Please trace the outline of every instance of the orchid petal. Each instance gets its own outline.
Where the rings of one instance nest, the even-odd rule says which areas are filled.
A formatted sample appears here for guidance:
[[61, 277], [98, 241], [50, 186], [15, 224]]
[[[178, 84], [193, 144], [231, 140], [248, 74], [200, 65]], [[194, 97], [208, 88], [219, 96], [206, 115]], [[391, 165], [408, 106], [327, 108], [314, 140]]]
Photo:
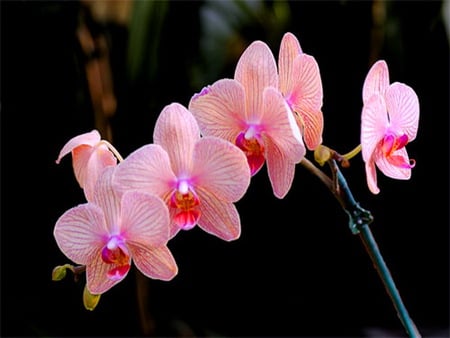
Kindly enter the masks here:
[[57, 221], [54, 230], [54, 236], [58, 246], [65, 255], [75, 263], [85, 265], [94, 259], [95, 253], [104, 245], [103, 238], [108, 235], [108, 231], [106, 227], [103, 211], [97, 206], [93, 204], [87, 203], [68, 209]]
[[374, 161], [370, 159], [371, 160], [366, 161], [365, 165], [366, 177], [368, 186], [370, 191], [374, 194], [379, 194], [380, 190], [377, 185], [377, 174], [375, 165]]
[[113, 184], [115, 188], [122, 192], [131, 189], [155, 194], [159, 196], [163, 196], [174, 187], [176, 181], [176, 177], [172, 171], [168, 154], [161, 146], [153, 144], [143, 146], [132, 153], [123, 161], [118, 164], [113, 177]]
[[156, 122], [153, 135], [154, 143], [162, 146], [168, 153], [173, 171], [178, 176], [183, 173], [190, 172], [192, 164], [192, 155], [195, 143], [200, 137], [200, 131], [197, 123], [193, 115], [185, 107], [178, 103], [172, 103], [164, 108], [160, 114]]
[[[293, 163], [297, 163], [301, 161], [306, 152], [299, 129], [291, 112], [280, 92], [276, 88], [269, 87], [264, 90], [263, 111], [264, 118], [262, 122], [265, 133], [273, 142], [275, 142], [282, 153], [284, 158]], [[269, 155], [270, 151], [268, 149], [265, 154]]]
[[201, 201], [199, 208], [202, 213], [198, 222], [198, 226], [208, 233], [226, 241], [230, 241], [240, 238], [241, 227], [239, 214], [234, 204], [220, 200], [209, 191], [199, 188], [197, 192]]
[[240, 199], [247, 190], [250, 183], [250, 172], [246, 157], [240, 149], [231, 143], [222, 139], [210, 136], [211, 137], [205, 137], [196, 144], [194, 155], [195, 168], [192, 174], [195, 179], [196, 185], [213, 193], [219, 198], [230, 202], [234, 202]]
[[362, 157], [365, 162], [369, 161], [373, 154], [377, 146], [384, 136], [389, 124], [385, 103], [383, 97], [379, 94], [375, 94], [364, 104], [361, 117], [361, 137]]
[[317, 62], [313, 57], [306, 54], [301, 54], [295, 59], [291, 76], [295, 81], [289, 91], [283, 92], [288, 103], [295, 112], [300, 115], [303, 125], [300, 126], [304, 133], [303, 137], [308, 149], [313, 150], [322, 142], [323, 124], [323, 115], [321, 109], [323, 96], [322, 83], [319, 68]]
[[264, 88], [271, 86], [277, 88], [279, 84], [278, 79], [277, 66], [273, 55], [269, 47], [263, 41], [255, 41], [244, 51], [239, 60], [235, 70], [235, 74], [234, 78], [243, 85], [246, 96], [245, 120], [249, 122], [256, 122], [260, 120], [263, 107], [262, 95]]
[[112, 183], [112, 179], [115, 167], [109, 167], [104, 170], [102, 174], [99, 178], [95, 187], [95, 192], [92, 201], [102, 209], [104, 214], [106, 225], [110, 233], [114, 233], [118, 231], [118, 224], [120, 208], [121, 209], [119, 192], [113, 189]]
[[371, 96], [377, 93], [383, 96], [385, 92], [389, 85], [389, 73], [387, 64], [384, 60], [380, 60], [373, 64], [366, 77], [363, 86], [363, 90], [362, 95], [364, 104], [369, 100]]
[[387, 109], [391, 125], [394, 130], [400, 130], [408, 136], [408, 142], [410, 142], [416, 138], [418, 128], [419, 116], [419, 103], [417, 95], [412, 88], [404, 84], [396, 82], [390, 85], [386, 92], [385, 97]]
[[274, 194], [277, 198], [281, 199], [285, 197], [285, 196], [291, 188], [295, 173], [295, 163], [290, 160], [283, 151], [274, 143], [272, 139], [266, 138], [265, 137], [264, 141], [267, 151], [267, 166], [268, 174]]
[[189, 104], [189, 109], [195, 117], [199, 125], [203, 135], [213, 135], [229, 141], [234, 142], [237, 136], [245, 127], [245, 97], [244, 90], [241, 84], [235, 80], [229, 79], [223, 79], [216, 82], [211, 86], [205, 89], [199, 94], [193, 96]]
[[281, 92], [284, 93], [288, 92], [293, 86], [296, 79], [295, 77], [291, 75], [293, 72], [293, 61], [298, 55], [302, 53], [302, 50], [299, 42], [295, 35], [289, 32], [284, 34], [280, 45], [278, 62], [280, 87]]
[[165, 245], [169, 238], [169, 213], [166, 205], [159, 197], [148, 194], [135, 191], [130, 191], [123, 194], [122, 198], [121, 221], [121, 229], [127, 241], [130, 241], [153, 247]]
[[[411, 176], [411, 168], [402, 167], [398, 165], [394, 165], [387, 157], [380, 154], [380, 155], [374, 157], [374, 160], [378, 168], [385, 176], [396, 179], [408, 180]], [[399, 157], [403, 159], [403, 163], [409, 163], [409, 159], [406, 148], [401, 148], [396, 151], [391, 156]]]
[[132, 254], [135, 265], [144, 275], [150, 278], [168, 281], [174, 278], [178, 272], [178, 268], [174, 258], [167, 246], [153, 247], [148, 247], [136, 242], [132, 242], [128, 244]]
[[102, 261], [101, 256], [101, 249], [95, 252], [95, 258], [89, 262], [89, 263], [86, 267], [86, 285], [89, 291], [93, 294], [101, 294], [107, 291], [117, 284], [126, 277], [127, 273], [126, 273], [119, 279], [112, 279], [108, 277], [108, 271], [116, 267], [116, 264], [107, 264]]
[[76, 148], [81, 145], [87, 145], [92, 147], [96, 145], [101, 140], [101, 136], [97, 130], [93, 130], [90, 132], [86, 133], [76, 136], [71, 139], [63, 146], [56, 161], [57, 164], [59, 164], [62, 158]]

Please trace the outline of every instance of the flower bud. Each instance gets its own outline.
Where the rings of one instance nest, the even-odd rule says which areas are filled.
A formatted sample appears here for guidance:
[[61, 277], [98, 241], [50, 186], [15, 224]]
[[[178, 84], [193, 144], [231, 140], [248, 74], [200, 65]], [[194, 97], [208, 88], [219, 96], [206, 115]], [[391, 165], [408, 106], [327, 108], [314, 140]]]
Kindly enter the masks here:
[[65, 264], [65, 265], [55, 267], [52, 272], [52, 280], [55, 281], [59, 281], [65, 278], [66, 274], [66, 270], [69, 269], [73, 271], [73, 266], [69, 264]]
[[321, 145], [320, 145], [315, 149], [314, 154], [314, 158], [317, 163], [322, 166], [332, 157], [332, 152], [328, 147]]
[[97, 306], [100, 299], [101, 294], [91, 294], [87, 288], [87, 286], [85, 285], [83, 293], [83, 301], [84, 307], [88, 310], [93, 311], [96, 307]]

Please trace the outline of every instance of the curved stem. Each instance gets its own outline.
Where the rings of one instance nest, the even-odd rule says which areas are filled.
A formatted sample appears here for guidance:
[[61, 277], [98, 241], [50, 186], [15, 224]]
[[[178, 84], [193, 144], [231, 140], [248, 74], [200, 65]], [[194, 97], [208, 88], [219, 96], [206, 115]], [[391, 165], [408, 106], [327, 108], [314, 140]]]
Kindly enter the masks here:
[[353, 234], [357, 234], [362, 241], [366, 250], [369, 255], [388, 294], [397, 312], [399, 318], [406, 331], [410, 337], [419, 338], [421, 336], [409, 315], [407, 310], [401, 298], [392, 276], [385, 262], [371, 231], [369, 225], [373, 220], [371, 213], [361, 207], [354, 198], [345, 178], [339, 168], [335, 160], [331, 159], [328, 161], [333, 175], [333, 180], [326, 175], [308, 160], [304, 158], [301, 163], [308, 170], [315, 175], [326, 185], [336, 198], [344, 210], [349, 216], [349, 227]]

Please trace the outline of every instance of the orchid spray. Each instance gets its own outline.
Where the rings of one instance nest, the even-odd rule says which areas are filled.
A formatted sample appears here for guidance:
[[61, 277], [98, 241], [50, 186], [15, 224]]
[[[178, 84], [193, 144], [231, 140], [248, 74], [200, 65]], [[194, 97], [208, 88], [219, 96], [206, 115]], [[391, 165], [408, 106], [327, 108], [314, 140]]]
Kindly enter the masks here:
[[[57, 161], [71, 152], [75, 176], [85, 192], [87, 203], [68, 210], [57, 220], [54, 233], [56, 241], [64, 254], [78, 265], [65, 264], [54, 269], [53, 280], [61, 280], [68, 268], [77, 275], [86, 271], [87, 279], [84, 301], [87, 308], [94, 309], [100, 296], [126, 277], [132, 261], [146, 277], [169, 281], [176, 277], [178, 266], [166, 245], [173, 237], [196, 226], [225, 241], [237, 240], [243, 230], [235, 203], [243, 197], [253, 177], [265, 164], [275, 197], [282, 200], [292, 187], [296, 165], [303, 165], [329, 189], [349, 218], [349, 227], [352, 233], [360, 237], [409, 337], [421, 336], [409, 315], [370, 229], [373, 216], [357, 202], [340, 168], [349, 166], [352, 158], [361, 152], [365, 167], [368, 190], [378, 195], [377, 170], [394, 179], [409, 179], [415, 162], [408, 157], [406, 145], [416, 138], [419, 118], [419, 101], [413, 89], [402, 83], [390, 83], [387, 63], [382, 59], [372, 65], [362, 86], [362, 96], [360, 144], [347, 154], [341, 154], [323, 143], [322, 83], [318, 64], [313, 56], [304, 53], [296, 37], [288, 32], [283, 36], [277, 61], [266, 43], [258, 40], [250, 44], [240, 56], [233, 79], [219, 79], [192, 96], [187, 107], [175, 102], [168, 105], [162, 110], [154, 128], [153, 143], [145, 145], [123, 158], [110, 142], [102, 141], [96, 130], [74, 137], [62, 149]], [[329, 175], [321, 168], [326, 164], [329, 168]], [[306, 157], [312, 152], [315, 163]]]

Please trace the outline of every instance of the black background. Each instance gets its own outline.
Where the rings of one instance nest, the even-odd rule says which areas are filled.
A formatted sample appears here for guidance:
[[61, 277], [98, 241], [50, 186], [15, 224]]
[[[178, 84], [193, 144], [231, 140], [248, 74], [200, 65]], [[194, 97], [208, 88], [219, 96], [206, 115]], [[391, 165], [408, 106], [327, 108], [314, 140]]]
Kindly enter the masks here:
[[[236, 204], [241, 215], [242, 235], [237, 241], [226, 243], [197, 229], [178, 234], [169, 244], [179, 266], [179, 273], [172, 282], [149, 281], [148, 309], [155, 319], [157, 336], [181, 336], [183, 331], [199, 336], [406, 336], [392, 305], [358, 237], [349, 233], [347, 215], [315, 176], [298, 166], [292, 189], [282, 201], [273, 196], [265, 169], [255, 176], [246, 195]], [[1, 335], [47, 337], [76, 336], [141, 336], [134, 273], [104, 295], [94, 312], [84, 310], [81, 297], [84, 282], [74, 283], [70, 277], [58, 282], [51, 281], [51, 271], [55, 266], [69, 262], [57, 247], [53, 237], [53, 225], [64, 211], [85, 201], [73, 177], [70, 161], [54, 162], [62, 146], [69, 138], [94, 129], [94, 121], [75, 32], [80, 8], [79, 2], [51, 2], [5, 1], [1, 5]], [[356, 199], [376, 217], [371, 227], [411, 317], [425, 337], [448, 337], [449, 317], [449, 46], [441, 15], [441, 1], [399, 2], [389, 4], [387, 36], [376, 58], [388, 61], [391, 80], [409, 84], [419, 96], [421, 115], [417, 139], [408, 146], [408, 154], [418, 162], [409, 181], [395, 181], [379, 174], [380, 195], [373, 196], [367, 188], [361, 156], [357, 156], [343, 172]], [[305, 52], [315, 57], [320, 67], [324, 90], [325, 144], [343, 153], [359, 144], [362, 83], [370, 66], [372, 1], [295, 2], [289, 2], [291, 18], [284, 30], [296, 34]], [[163, 25], [156, 76], [149, 80], [143, 74], [131, 82], [126, 75], [127, 30], [113, 25], [104, 28], [110, 39], [112, 68], [118, 107], [113, 123], [114, 143], [123, 156], [151, 140], [154, 122], [163, 107], [173, 101], [188, 105], [190, 97], [202, 88], [191, 81], [190, 66], [199, 60], [200, 9], [204, 2], [171, 2]], [[270, 33], [264, 24], [243, 26], [239, 36], [248, 44], [257, 38], [268, 42], [277, 58], [281, 33]], [[220, 77], [232, 77], [237, 57], [220, 70]]]

